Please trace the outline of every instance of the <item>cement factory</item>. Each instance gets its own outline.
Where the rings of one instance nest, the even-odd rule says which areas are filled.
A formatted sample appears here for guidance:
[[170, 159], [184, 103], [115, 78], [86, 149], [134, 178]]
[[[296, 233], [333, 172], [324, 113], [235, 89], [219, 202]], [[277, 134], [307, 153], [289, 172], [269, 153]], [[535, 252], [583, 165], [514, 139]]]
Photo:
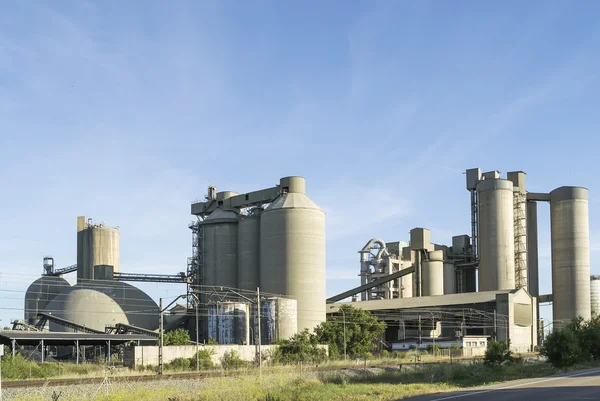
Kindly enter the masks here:
[[[428, 228], [413, 228], [405, 240], [384, 241], [378, 238], [369, 239], [358, 252], [357, 286], [333, 297], [326, 298], [326, 234], [325, 213], [306, 194], [306, 179], [297, 176], [285, 177], [273, 187], [240, 194], [210, 186], [204, 200], [191, 204], [192, 253], [185, 272], [153, 275], [121, 272], [119, 230], [79, 216], [77, 220], [77, 264], [57, 269], [51, 256], [43, 258], [43, 276], [31, 284], [25, 296], [23, 320], [14, 321], [14, 331], [27, 332], [21, 336], [0, 331], [0, 340], [5, 344], [36, 345], [39, 339], [49, 345], [67, 345], [77, 341], [77, 358], [80, 344], [110, 343], [115, 344], [154, 342], [161, 327], [166, 331], [184, 327], [201, 343], [215, 341], [219, 344], [269, 344], [320, 324], [330, 315], [342, 318], [339, 307], [344, 304], [370, 311], [388, 324], [382, 343], [388, 349], [402, 350], [434, 344], [477, 348], [485, 347], [489, 339], [509, 340], [514, 351], [533, 351], [543, 337], [538, 305], [552, 301], [554, 328], [580, 316], [587, 319], [600, 313], [600, 276], [590, 276], [588, 189], [580, 187], [561, 187], [546, 193], [527, 192], [524, 171], [509, 172], [504, 179], [498, 171], [483, 172], [478, 168], [466, 170], [466, 188], [469, 192], [471, 233], [458, 233], [445, 244], [432, 244]], [[550, 202], [552, 265], [552, 294], [539, 294], [537, 202]], [[150, 296], [127, 282], [158, 282], [181, 287], [182, 304], [159, 305]], [[77, 283], [72, 286], [63, 276], [76, 271]]]

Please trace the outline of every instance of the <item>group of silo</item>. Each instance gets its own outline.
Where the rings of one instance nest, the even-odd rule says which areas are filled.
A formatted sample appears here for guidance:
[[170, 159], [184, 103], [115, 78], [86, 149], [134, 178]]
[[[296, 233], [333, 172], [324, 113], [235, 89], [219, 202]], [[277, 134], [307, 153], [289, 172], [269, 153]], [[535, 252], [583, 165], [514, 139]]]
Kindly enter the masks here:
[[[222, 206], [211, 213], [200, 225], [202, 232], [199, 256], [202, 260], [202, 284], [206, 286], [222, 286], [243, 291], [246, 296], [260, 288], [260, 292], [269, 298], [261, 308], [261, 323], [269, 322], [269, 332], [276, 332], [280, 338], [286, 338], [306, 328], [312, 329], [325, 320], [325, 214], [305, 193], [305, 179], [301, 177], [285, 177], [280, 180], [280, 195], [264, 208], [256, 207], [243, 214], [234, 208], [226, 208], [227, 199], [238, 194], [231, 192], [221, 192], [216, 195]], [[296, 307], [296, 316], [291, 318], [289, 308]], [[296, 301], [287, 300], [275, 301], [277, 297], [289, 298]]]
[[478, 279], [479, 291], [488, 291], [521, 288], [527, 288], [533, 296], [538, 296], [537, 247], [537, 209], [534, 202], [541, 201], [550, 201], [553, 313], [555, 323], [565, 322], [579, 316], [588, 319], [591, 314], [588, 200], [588, 189], [579, 187], [560, 187], [547, 194], [533, 194], [525, 192], [524, 172], [510, 172], [507, 179], [501, 179], [497, 171], [481, 174], [476, 186], [477, 201], [479, 274]]

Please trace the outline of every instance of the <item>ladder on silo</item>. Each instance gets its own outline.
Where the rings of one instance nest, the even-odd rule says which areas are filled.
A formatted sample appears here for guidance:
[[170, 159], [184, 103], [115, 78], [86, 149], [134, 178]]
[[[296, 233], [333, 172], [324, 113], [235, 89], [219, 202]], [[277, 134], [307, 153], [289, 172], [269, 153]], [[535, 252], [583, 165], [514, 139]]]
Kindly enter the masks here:
[[514, 238], [514, 252], [515, 274], [515, 289], [523, 288], [527, 289], [528, 284], [527, 265], [527, 250], [526, 215], [526, 194], [518, 190], [514, 190], [513, 199]]

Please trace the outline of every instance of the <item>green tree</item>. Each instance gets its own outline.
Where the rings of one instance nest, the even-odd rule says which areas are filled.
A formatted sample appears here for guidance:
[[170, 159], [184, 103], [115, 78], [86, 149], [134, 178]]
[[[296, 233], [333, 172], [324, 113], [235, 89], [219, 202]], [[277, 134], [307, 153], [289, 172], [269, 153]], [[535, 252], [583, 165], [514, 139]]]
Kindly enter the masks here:
[[549, 363], [558, 368], [565, 368], [573, 365], [581, 359], [582, 353], [578, 338], [575, 332], [569, 327], [566, 328], [558, 329], [549, 334], [544, 343], [541, 353], [547, 357]]
[[362, 357], [375, 349], [375, 340], [381, 336], [386, 328], [386, 324], [378, 319], [369, 312], [361, 309], [357, 309], [347, 305], [340, 305], [340, 313], [330, 316], [330, 320], [326, 321], [315, 328], [315, 335], [319, 343], [327, 344], [329, 347], [329, 355], [333, 358], [338, 358], [344, 354], [344, 328], [345, 326], [346, 351], [348, 355], [355, 357]]
[[189, 332], [182, 328], [177, 329], [169, 332], [164, 335], [163, 341], [163, 345], [167, 346], [172, 345], [189, 345], [191, 341], [190, 337]]
[[292, 336], [290, 339], [277, 341], [279, 346], [273, 355], [273, 360], [278, 363], [289, 364], [291, 363], [306, 362], [320, 363], [326, 359], [326, 351], [320, 347], [316, 336], [305, 329], [305, 330]]

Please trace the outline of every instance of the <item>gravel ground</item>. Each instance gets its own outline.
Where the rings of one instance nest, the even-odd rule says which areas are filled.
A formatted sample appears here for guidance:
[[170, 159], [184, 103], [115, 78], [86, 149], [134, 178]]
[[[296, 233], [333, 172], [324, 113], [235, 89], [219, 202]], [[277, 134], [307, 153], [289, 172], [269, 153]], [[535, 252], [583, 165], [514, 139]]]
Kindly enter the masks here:
[[11, 388], [2, 390], [2, 401], [29, 400], [53, 400], [53, 394], [60, 394], [59, 401], [64, 401], [69, 400], [76, 401], [90, 399], [97, 395], [104, 395], [123, 390], [130, 391], [134, 391], [140, 388], [148, 389], [167, 389], [171, 388], [175, 391], [179, 391], [182, 389], [192, 392], [196, 390], [201, 390], [206, 385], [205, 381], [196, 379], [180, 380], [165, 380], [145, 382], [119, 382], [106, 384], [80, 385], [52, 387]]

